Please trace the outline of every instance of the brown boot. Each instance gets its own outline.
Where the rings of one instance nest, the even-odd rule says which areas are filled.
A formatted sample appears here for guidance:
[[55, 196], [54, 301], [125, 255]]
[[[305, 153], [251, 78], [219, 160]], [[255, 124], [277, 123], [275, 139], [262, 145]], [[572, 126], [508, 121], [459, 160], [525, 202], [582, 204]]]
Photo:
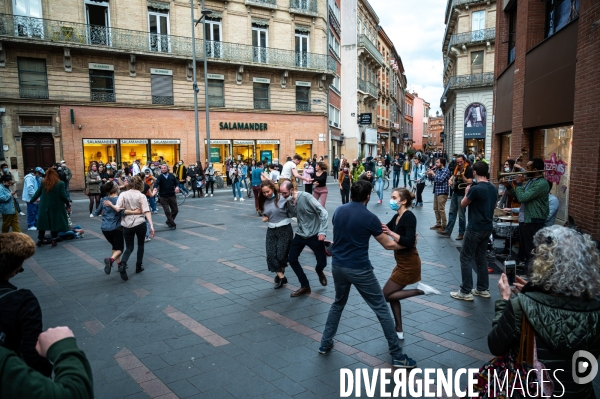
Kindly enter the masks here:
[[439, 224], [437, 224], [435, 225], [431, 227], [430, 226], [430, 230], [437, 230], [441, 228], [442, 226]]
[[301, 287], [301, 288], [291, 293], [290, 297], [298, 297], [303, 295], [307, 295], [311, 293], [311, 288], [309, 287]]

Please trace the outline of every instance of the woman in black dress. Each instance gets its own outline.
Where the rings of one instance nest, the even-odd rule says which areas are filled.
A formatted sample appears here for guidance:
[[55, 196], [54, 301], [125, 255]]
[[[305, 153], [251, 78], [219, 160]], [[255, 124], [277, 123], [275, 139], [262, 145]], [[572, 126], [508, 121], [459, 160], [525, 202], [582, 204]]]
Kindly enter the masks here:
[[[416, 196], [406, 189], [395, 188], [392, 192], [390, 203], [390, 208], [398, 212], [387, 225], [382, 225], [383, 231], [404, 248], [394, 251], [396, 265], [389, 279], [383, 288], [383, 293], [391, 308], [396, 324], [398, 339], [404, 340], [402, 324], [400, 300], [419, 295], [440, 294], [438, 290], [420, 282], [421, 278], [421, 261], [416, 246], [416, 231], [417, 221], [415, 216], [410, 210], [411, 204]], [[403, 289], [408, 285], [418, 283], [416, 289]]]

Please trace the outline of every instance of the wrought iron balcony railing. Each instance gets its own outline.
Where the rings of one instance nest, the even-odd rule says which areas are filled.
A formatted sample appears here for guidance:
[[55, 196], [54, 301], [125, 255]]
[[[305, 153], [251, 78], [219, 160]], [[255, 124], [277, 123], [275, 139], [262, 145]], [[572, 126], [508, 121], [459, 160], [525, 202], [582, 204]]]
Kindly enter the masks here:
[[311, 111], [311, 104], [309, 103], [302, 103], [296, 102], [296, 111], [300, 111], [309, 112]]
[[172, 105], [174, 104], [174, 100], [173, 96], [154, 96], [153, 94], [152, 99], [152, 104], [168, 105]]
[[317, 0], [290, 0], [290, 13], [307, 14], [305, 15], [318, 16], [318, 4]]
[[[169, 35], [161, 35], [145, 32], [60, 21], [0, 14], [0, 37], [5, 36], [36, 40], [48, 43], [68, 43], [76, 45], [89, 46], [96, 49], [101, 48], [123, 50], [131, 52], [154, 53], [163, 53], [186, 58], [190, 58], [192, 53], [192, 38]], [[334, 58], [327, 54], [319, 54], [264, 47], [255, 47], [250, 45], [212, 41], [207, 41], [207, 54], [210, 61], [250, 64], [255, 63], [273, 67], [294, 68], [323, 71], [330, 73], [336, 73], [336, 63]], [[195, 45], [198, 58], [204, 57], [204, 40], [196, 39]]]
[[272, 9], [277, 9], [276, 0], [245, 0], [245, 5], [247, 5], [261, 7]]
[[49, 94], [47, 87], [19, 87], [19, 94], [20, 98], [44, 99], [49, 99]]
[[268, 101], [256, 101], [255, 99], [254, 104], [254, 109], [270, 109], [270, 102]]
[[457, 89], [465, 89], [469, 88], [482, 87], [493, 86], [494, 82], [494, 75], [491, 71], [487, 73], [483, 73], [467, 75], [455, 76], [450, 77], [441, 98], [441, 104], [443, 104], [446, 97], [449, 91]]
[[225, 107], [225, 101], [223, 97], [209, 97], [209, 107]]
[[91, 92], [90, 95], [90, 101], [95, 102], [114, 102], [116, 101], [116, 97], [114, 93], [96, 92]]
[[377, 86], [371, 83], [358, 78], [357, 80], [357, 84], [358, 90], [368, 94], [376, 99], [378, 98], [378, 90]]
[[485, 29], [467, 32], [452, 35], [449, 43], [449, 47], [455, 45], [493, 41], [495, 40], [496, 28], [489, 28]]
[[361, 34], [359, 37], [358, 43], [358, 47], [364, 47], [367, 51], [380, 65], [384, 65], [383, 57], [379, 51], [378, 52], [377, 48], [365, 35]]

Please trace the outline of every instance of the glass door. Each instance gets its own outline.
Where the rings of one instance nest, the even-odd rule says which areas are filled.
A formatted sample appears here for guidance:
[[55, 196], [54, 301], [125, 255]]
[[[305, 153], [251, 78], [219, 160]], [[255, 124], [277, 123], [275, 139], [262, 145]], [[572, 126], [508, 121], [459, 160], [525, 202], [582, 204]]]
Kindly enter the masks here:
[[472, 31], [471, 33], [473, 42], [480, 41], [484, 40], [485, 18], [485, 11], [484, 10], [480, 11], [476, 11], [472, 13]]
[[169, 44], [169, 15], [170, 14], [156, 11], [149, 11], [149, 16], [150, 50], [160, 52], [169, 52], [170, 47]]
[[309, 42], [309, 38], [308, 34], [300, 33], [295, 33], [295, 42], [296, 62], [296, 66], [304, 67], [308, 67], [308, 56]]
[[13, 0], [14, 27], [16, 36], [29, 37], [35, 37], [42, 38], [43, 36], [42, 11], [41, 0]]
[[266, 28], [258, 27], [253, 27], [252, 30], [253, 59], [254, 62], [264, 63], [268, 62], [267, 55], [268, 35], [268, 31]]
[[97, 2], [90, 1], [86, 4], [87, 38], [89, 44], [103, 45], [110, 46], [110, 33], [109, 29], [110, 25], [109, 16], [109, 2]]
[[205, 28], [205, 35], [207, 51], [208, 57], [213, 58], [222, 58], [222, 52], [221, 21], [207, 20]]

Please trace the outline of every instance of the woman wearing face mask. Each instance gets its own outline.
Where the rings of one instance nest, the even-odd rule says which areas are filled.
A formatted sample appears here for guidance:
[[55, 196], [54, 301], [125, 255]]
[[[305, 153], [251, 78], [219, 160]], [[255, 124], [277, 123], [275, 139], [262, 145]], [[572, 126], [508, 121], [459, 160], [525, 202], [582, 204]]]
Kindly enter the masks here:
[[383, 179], [385, 171], [385, 169], [381, 160], [379, 160], [375, 171], [375, 179], [376, 177], [375, 186], [375, 191], [376, 191], [379, 198], [378, 204], [382, 204], [383, 200], [383, 186], [384, 182]]
[[313, 182], [313, 197], [319, 201], [324, 208], [325, 207], [328, 191], [326, 184], [328, 174], [327, 171], [327, 165], [323, 162], [318, 162], [316, 165], [314, 177]]
[[[304, 168], [301, 176], [309, 179], [312, 179], [315, 171], [314, 171], [313, 167], [308, 163], [310, 162], [305, 162], [304, 164]], [[305, 188], [305, 192], [312, 194], [313, 192], [313, 186], [312, 182], [308, 183], [305, 182], [304, 186]]]
[[206, 196], [209, 196], [209, 188], [210, 190], [210, 196], [212, 197], [214, 193], [215, 171], [212, 163], [209, 163], [205, 171], [204, 170], [206, 185]]
[[98, 167], [98, 173], [101, 179], [101, 185], [105, 184], [109, 179], [109, 177], [104, 165], [100, 164]]
[[352, 175], [350, 174], [349, 167], [348, 163], [342, 160], [341, 173], [339, 174], [338, 181], [342, 200], [342, 204], [345, 204], [349, 202], [349, 198], [350, 188], [352, 181]]
[[[86, 177], [86, 181], [88, 193], [89, 201], [89, 206], [90, 218], [94, 217], [93, 213], [94, 209], [98, 208], [100, 204], [100, 188], [102, 181], [102, 179], [98, 171], [97, 163], [93, 162], [90, 166], [89, 172]], [[96, 205], [94, 206], [94, 201]]]
[[107, 163], [106, 166], [106, 171], [107, 181], [113, 181], [115, 177], [115, 170], [112, 164], [111, 163]]
[[189, 192], [186, 186], [187, 170], [187, 169], [184, 165], [182, 160], [181, 159], [175, 167], [174, 174], [177, 179], [179, 183], [179, 189], [183, 192], [186, 197], [189, 196]]
[[258, 202], [260, 211], [263, 217], [263, 222], [268, 223], [268, 227], [266, 237], [266, 245], [267, 263], [269, 271], [276, 273], [274, 290], [281, 288], [287, 283], [287, 279], [284, 275], [285, 268], [287, 264], [289, 250], [293, 237], [293, 231], [290, 220], [287, 214], [287, 203], [286, 199], [280, 196], [274, 184], [271, 181], [267, 180], [261, 183], [260, 188], [261, 188]]
[[[383, 232], [387, 234], [395, 241], [405, 248], [394, 251], [396, 265], [389, 279], [383, 288], [383, 293], [392, 310], [396, 325], [398, 339], [403, 340], [404, 338], [402, 323], [400, 300], [419, 295], [440, 294], [436, 289], [420, 282], [421, 278], [421, 261], [416, 246], [416, 231], [417, 221], [415, 216], [410, 210], [411, 204], [416, 196], [406, 189], [395, 188], [392, 193], [390, 201], [390, 208], [397, 213], [387, 225], [382, 225]], [[405, 290], [406, 285], [418, 283], [417, 288]]]
[[[240, 186], [240, 170], [238, 167], [237, 163], [233, 163], [230, 169], [229, 173], [230, 179], [232, 183], [232, 189], [233, 193], [234, 201], [237, 201], [238, 196], [240, 201], [244, 201], [244, 198], [242, 196]], [[237, 198], [236, 195], [236, 188], [237, 190]]]

